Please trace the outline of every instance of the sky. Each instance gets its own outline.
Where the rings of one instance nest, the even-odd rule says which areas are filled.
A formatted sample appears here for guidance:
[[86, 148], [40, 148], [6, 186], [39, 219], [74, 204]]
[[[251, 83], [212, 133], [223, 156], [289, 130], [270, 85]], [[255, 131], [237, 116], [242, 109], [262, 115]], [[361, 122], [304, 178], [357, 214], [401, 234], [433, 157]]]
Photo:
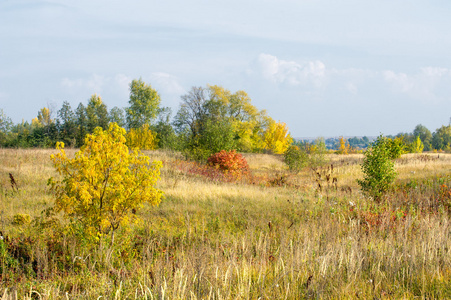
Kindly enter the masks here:
[[240, 90], [246, 91], [257, 108], [266, 110], [273, 119], [287, 123], [293, 137], [372, 136], [412, 132], [416, 125], [422, 124], [433, 131], [451, 121], [451, 1], [439, 0], [234, 0], [223, 1], [203, 0], [131, 0], [127, 1], [105, 0], [50, 1], [0, 0], [0, 109], [16, 123], [33, 119], [41, 107], [51, 107], [56, 112], [66, 100], [75, 109], [80, 102], [86, 104], [91, 95], [98, 93], [108, 107], [128, 107], [129, 82], [140, 77], [160, 93], [162, 106], [171, 108], [175, 115], [180, 105], [180, 97], [193, 87], [219, 85], [233, 92]]

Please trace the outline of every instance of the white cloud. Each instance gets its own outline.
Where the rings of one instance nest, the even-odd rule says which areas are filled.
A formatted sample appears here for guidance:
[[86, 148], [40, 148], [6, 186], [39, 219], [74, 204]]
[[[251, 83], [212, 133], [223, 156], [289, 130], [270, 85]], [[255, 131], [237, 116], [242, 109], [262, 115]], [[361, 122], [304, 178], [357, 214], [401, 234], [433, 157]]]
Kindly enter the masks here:
[[92, 74], [89, 78], [76, 78], [78, 79], [63, 78], [61, 82], [62, 86], [71, 89], [75, 88], [80, 89], [78, 88], [88, 89], [93, 91], [96, 93], [101, 93], [106, 82], [110, 80], [109, 78], [105, 78], [104, 76], [96, 74]]
[[413, 79], [406, 74], [404, 73], [396, 73], [392, 71], [388, 70], [383, 72], [384, 79], [402, 92], [407, 93], [409, 93], [414, 90], [415, 86], [415, 83]]
[[155, 88], [160, 89], [162, 93], [181, 95], [185, 93], [186, 93], [185, 89], [180, 85], [176, 77], [172, 75], [166, 73], [160, 72], [155, 72], [157, 73], [152, 73], [151, 77], [151, 81], [154, 82]]
[[128, 90], [129, 88], [129, 84], [131, 83], [132, 79], [132, 78], [123, 74], [117, 74], [114, 78], [114, 82], [117, 84], [122, 88], [120, 89]]
[[[284, 60], [272, 55], [266, 54], [260, 54], [257, 60], [256, 66], [252, 72], [248, 72], [248, 75], [253, 76], [257, 74], [262, 78], [277, 85], [283, 84], [302, 89], [301, 93], [309, 93], [314, 92], [322, 98], [327, 94], [337, 94], [341, 91], [351, 95], [365, 94], [373, 86], [388, 87], [394, 95], [398, 93], [405, 94], [409, 99], [419, 100], [423, 102], [432, 101], [439, 102], [445, 99], [449, 99], [451, 92], [451, 69], [436, 67], [426, 67], [419, 69], [416, 73], [398, 72], [391, 70], [380, 71], [354, 68], [343, 69], [327, 68], [323, 62], [319, 61], [313, 61], [301, 62]], [[346, 94], [340, 94], [340, 97], [346, 97]], [[319, 94], [314, 91], [320, 91]]]
[[316, 87], [320, 87], [324, 84], [326, 77], [326, 67], [322, 61], [310, 61], [302, 63], [299, 63], [295, 61], [289, 61], [278, 59], [277, 57], [267, 54], [260, 54], [258, 60], [258, 66], [260, 74], [266, 79], [276, 83], [286, 83], [294, 86], [312, 84]]
[[421, 70], [423, 74], [429, 77], [441, 77], [443, 76], [450, 75], [450, 70], [446, 68], [430, 67], [424, 67], [426, 68], [422, 68]]
[[390, 70], [383, 72], [384, 80], [389, 83], [394, 91], [403, 93], [413, 98], [420, 99], [424, 101], [438, 101], [444, 97], [448, 98], [447, 94], [451, 92], [450, 88], [451, 84], [451, 70], [446, 68], [428, 67], [419, 69], [421, 70], [415, 74], [407, 74], [402, 72], [398, 73]]
[[347, 82], [345, 86], [347, 91], [348, 91], [352, 94], [356, 95], [358, 93], [358, 89], [356, 85], [354, 83], [350, 82]]

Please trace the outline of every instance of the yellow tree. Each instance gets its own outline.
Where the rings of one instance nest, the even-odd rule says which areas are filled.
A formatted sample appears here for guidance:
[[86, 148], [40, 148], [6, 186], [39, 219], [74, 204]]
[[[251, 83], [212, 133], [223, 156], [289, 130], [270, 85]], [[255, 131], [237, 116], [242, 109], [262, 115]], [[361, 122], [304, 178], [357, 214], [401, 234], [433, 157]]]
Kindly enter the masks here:
[[339, 150], [336, 152], [339, 154], [349, 154], [350, 150], [350, 145], [346, 143], [346, 139], [344, 137], [340, 137], [339, 141], [340, 145]]
[[58, 143], [57, 148], [60, 152], [50, 157], [55, 168], [62, 178], [58, 180], [50, 179], [49, 183], [56, 195], [55, 204], [56, 211], [62, 211], [71, 221], [71, 225], [81, 224], [84, 229], [85, 236], [96, 238], [99, 242], [102, 235], [111, 233], [111, 244], [114, 240], [114, 233], [121, 224], [126, 224], [136, 216], [130, 212], [140, 209], [145, 201], [157, 206], [161, 200], [162, 192], [154, 187], [160, 176], [160, 169], [162, 164], [159, 160], [151, 163], [149, 157], [143, 155], [136, 149], [131, 150], [126, 146], [125, 131], [115, 123], [111, 123], [108, 130], [104, 131], [99, 126], [95, 129], [94, 133], [86, 136], [85, 143], [72, 160], [66, 156], [63, 143]]
[[409, 148], [411, 153], [422, 153], [424, 148], [424, 145], [420, 138], [420, 136], [418, 135], [415, 140], [411, 143]]
[[44, 127], [49, 125], [53, 123], [54, 121], [55, 120], [51, 119], [51, 113], [49, 108], [43, 107], [38, 111], [38, 115], [37, 118], [32, 119], [32, 125], [35, 127]]
[[282, 122], [276, 122], [272, 121], [269, 125], [264, 134], [264, 148], [273, 152], [277, 154], [283, 154], [287, 150], [289, 146], [292, 142], [292, 138], [288, 132], [288, 128], [286, 124]]
[[129, 147], [136, 148], [143, 150], [152, 150], [156, 149], [158, 142], [157, 138], [157, 134], [151, 130], [149, 124], [144, 124], [142, 127], [137, 129], [133, 128], [127, 133], [126, 138], [127, 142], [126, 143]]

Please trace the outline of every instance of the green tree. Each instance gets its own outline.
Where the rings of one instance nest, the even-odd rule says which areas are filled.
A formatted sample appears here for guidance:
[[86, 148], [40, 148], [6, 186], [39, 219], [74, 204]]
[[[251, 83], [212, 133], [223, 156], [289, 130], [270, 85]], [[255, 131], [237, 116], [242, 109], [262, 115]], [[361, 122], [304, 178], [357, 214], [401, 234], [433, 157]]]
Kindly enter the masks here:
[[290, 145], [284, 154], [284, 161], [287, 165], [289, 167], [290, 171], [294, 171], [298, 172], [300, 171], [308, 165], [309, 161], [309, 157], [307, 152], [301, 147], [297, 145]]
[[325, 142], [324, 138], [320, 137], [315, 140], [313, 144], [308, 145], [309, 159], [309, 163], [312, 168], [316, 168], [325, 165], [328, 161], [327, 155], [326, 155], [328, 151]]
[[111, 233], [111, 244], [114, 240], [114, 233], [120, 225], [125, 225], [137, 215], [130, 213], [142, 207], [144, 202], [149, 202], [153, 205], [158, 205], [161, 200], [162, 192], [154, 187], [160, 176], [161, 161], [150, 163], [150, 159], [135, 149], [131, 151], [126, 145], [125, 130], [112, 122], [106, 132], [101, 127], [97, 127], [92, 135], [87, 135], [84, 146], [71, 159], [66, 156], [63, 143], [58, 143], [57, 148], [61, 152], [51, 156], [52, 163], [61, 177], [58, 181], [52, 178], [48, 181], [56, 195], [55, 208], [57, 212], [61, 211], [70, 219], [72, 228], [82, 228], [83, 236], [98, 239], [103, 235]]
[[403, 136], [402, 135], [392, 139], [386, 138], [386, 143], [385, 143], [388, 149], [390, 155], [390, 159], [395, 159], [400, 158], [402, 154], [406, 153], [406, 150], [407, 146]]
[[60, 109], [57, 114], [59, 119], [60, 124], [59, 128], [61, 139], [64, 143], [75, 147], [75, 138], [77, 130], [76, 125], [76, 117], [74, 112], [73, 112], [69, 102], [65, 101]]
[[432, 143], [431, 145], [432, 139], [432, 133], [429, 131], [430, 130], [421, 124], [420, 124], [416, 126], [413, 132], [413, 134], [416, 138], [417, 137], [419, 136], [424, 145], [424, 149], [425, 151], [429, 151], [432, 150]]
[[173, 127], [170, 122], [172, 112], [170, 108], [164, 107], [159, 110], [158, 115], [158, 120], [156, 124], [152, 127], [153, 131], [157, 133], [158, 144], [158, 148], [175, 150], [182, 151], [182, 145], [181, 141], [184, 139], [178, 137]]
[[434, 132], [432, 139], [432, 147], [437, 150], [444, 150], [448, 151], [451, 150], [451, 126], [442, 126]]
[[94, 93], [91, 97], [86, 107], [87, 129], [89, 133], [92, 133], [96, 127], [100, 127], [104, 130], [108, 128], [108, 124], [109, 122], [107, 106], [102, 102], [101, 97]]
[[87, 128], [87, 121], [86, 110], [85, 106], [81, 103], [80, 103], [77, 108], [75, 112], [76, 125], [77, 129], [76, 138], [76, 145], [77, 147], [81, 147], [83, 145], [86, 134], [88, 133]]
[[156, 118], [160, 103], [160, 97], [156, 90], [153, 89], [150, 84], [146, 84], [141, 78], [137, 80], [135, 78], [130, 84], [130, 95], [129, 106], [126, 110], [126, 117], [127, 125], [129, 129], [134, 128], [141, 128], [144, 124], [151, 125]]
[[363, 180], [356, 180], [365, 194], [373, 198], [376, 202], [380, 202], [382, 197], [388, 190], [390, 186], [396, 178], [396, 173], [392, 156], [390, 141], [387, 137], [379, 136], [365, 152], [365, 156], [361, 166], [364, 176]]
[[119, 108], [115, 106], [115, 107], [112, 108], [109, 113], [109, 122], [112, 123], [116, 123], [121, 127], [125, 127], [126, 125], [124, 109], [120, 108]]
[[50, 108], [44, 107], [38, 111], [38, 116], [32, 120], [31, 129], [28, 141], [29, 146], [36, 147], [49, 147], [53, 146], [58, 138], [58, 129], [54, 119], [50, 116], [52, 115]]
[[[267, 116], [265, 111], [259, 111], [251, 103], [249, 96], [243, 91], [232, 92], [219, 86], [209, 86], [206, 88], [198, 87], [194, 87], [185, 95], [181, 96], [182, 102], [173, 123], [177, 133], [181, 136], [187, 137], [188, 151], [195, 150], [202, 153], [201, 158], [208, 154], [208, 150], [211, 153], [232, 148], [241, 151], [262, 151], [265, 146], [265, 141], [277, 141], [269, 137], [268, 130], [271, 124], [276, 124], [271, 118]], [[276, 145], [266, 143], [266, 146], [275, 147], [282, 149], [290, 143], [283, 145], [280, 142]], [[278, 133], [284, 133], [283, 128], [279, 126], [276, 131], [273, 127], [271, 132]], [[213, 148], [218, 150], [211, 152]]]

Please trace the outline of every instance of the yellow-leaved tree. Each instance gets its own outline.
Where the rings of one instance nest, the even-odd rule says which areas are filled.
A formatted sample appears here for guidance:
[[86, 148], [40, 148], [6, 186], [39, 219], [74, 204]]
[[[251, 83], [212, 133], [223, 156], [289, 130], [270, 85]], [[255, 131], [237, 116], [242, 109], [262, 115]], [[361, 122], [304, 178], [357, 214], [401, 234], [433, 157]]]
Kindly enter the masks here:
[[282, 122], [276, 122], [272, 121], [269, 125], [267, 129], [264, 134], [264, 148], [273, 152], [277, 154], [282, 154], [286, 151], [293, 141], [288, 131], [288, 128], [286, 124]]
[[126, 138], [127, 142], [126, 143], [129, 147], [136, 148], [144, 150], [152, 150], [156, 149], [158, 142], [157, 138], [157, 134], [151, 130], [149, 124], [145, 124], [138, 128], [133, 128], [127, 133]]
[[157, 206], [161, 200], [162, 192], [154, 187], [160, 176], [161, 161], [150, 162], [149, 158], [141, 153], [136, 149], [129, 149], [126, 144], [125, 130], [115, 123], [111, 123], [108, 130], [97, 127], [92, 134], [86, 136], [85, 143], [72, 159], [66, 156], [63, 143], [58, 143], [57, 148], [60, 152], [50, 157], [54, 166], [61, 177], [58, 181], [52, 178], [48, 181], [56, 195], [55, 208], [57, 212], [62, 212], [71, 222], [72, 228], [83, 228], [83, 236], [93, 238], [100, 242], [103, 235], [111, 233], [111, 243], [114, 243], [114, 234], [120, 225], [125, 225], [137, 216], [131, 213], [142, 207], [145, 201]]
[[340, 145], [339, 148], [336, 153], [338, 154], [342, 154], [346, 155], [350, 153], [351, 148], [349, 144], [350, 143], [346, 143], [346, 139], [344, 137], [340, 137], [339, 141]]

